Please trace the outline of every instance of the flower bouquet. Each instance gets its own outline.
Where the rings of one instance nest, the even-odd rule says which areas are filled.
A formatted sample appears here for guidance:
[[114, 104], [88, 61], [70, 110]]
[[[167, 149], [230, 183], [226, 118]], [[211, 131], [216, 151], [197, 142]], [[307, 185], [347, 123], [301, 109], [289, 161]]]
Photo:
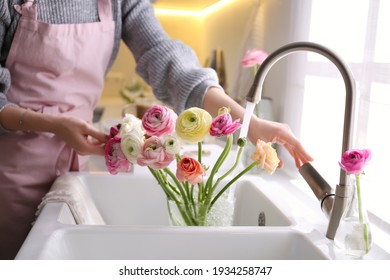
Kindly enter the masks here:
[[[164, 106], [155, 105], [146, 112], [141, 120], [132, 115], [127, 114], [121, 123], [111, 128], [108, 142], [105, 147], [105, 159], [108, 170], [111, 174], [130, 171], [133, 164], [137, 164], [148, 168], [166, 195], [169, 208], [173, 204], [180, 214], [183, 225], [194, 226], [201, 226], [208, 225], [208, 216], [216, 203], [230, 187], [241, 177], [255, 166], [265, 169], [272, 175], [279, 163], [276, 151], [270, 144], [257, 139], [256, 150], [252, 156], [252, 162], [229, 180], [224, 180], [236, 170], [247, 139], [241, 137], [238, 141], [238, 148], [233, 166], [222, 174], [218, 172], [231, 151], [233, 146], [233, 133], [241, 127], [240, 120], [233, 121], [228, 108], [221, 108], [217, 117], [213, 119], [207, 111], [194, 107], [183, 111], [179, 116], [172, 110]], [[214, 137], [226, 137], [226, 143], [220, 155], [212, 166], [205, 166], [202, 161], [202, 142], [207, 135]], [[195, 158], [181, 154], [182, 142], [197, 143], [197, 157]], [[176, 172], [172, 171], [168, 166], [176, 160]]]

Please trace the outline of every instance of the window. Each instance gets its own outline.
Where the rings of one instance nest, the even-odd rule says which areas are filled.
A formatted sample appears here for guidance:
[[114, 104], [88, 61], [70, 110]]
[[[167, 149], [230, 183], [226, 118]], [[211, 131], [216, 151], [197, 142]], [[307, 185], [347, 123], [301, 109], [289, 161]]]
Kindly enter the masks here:
[[[353, 148], [370, 148], [372, 152], [372, 159], [368, 166], [364, 177], [365, 201], [373, 219], [383, 225], [388, 230], [390, 223], [390, 209], [388, 200], [390, 196], [390, 183], [388, 179], [390, 152], [390, 50], [390, 42], [388, 38], [388, 26], [390, 26], [390, 1], [382, 0], [326, 0], [313, 0], [311, 4], [309, 41], [316, 42], [328, 47], [336, 52], [347, 62], [355, 76], [357, 88], [357, 95], [355, 107], [355, 124], [353, 140]], [[300, 138], [309, 151], [313, 153], [319, 164], [320, 173], [326, 173], [325, 178], [332, 178], [338, 182], [339, 170], [337, 163], [340, 158], [345, 95], [344, 84], [336, 69], [327, 59], [315, 54], [309, 54], [305, 63], [306, 71], [303, 83], [304, 91], [301, 130]], [[319, 115], [323, 116], [320, 120], [311, 116]]]

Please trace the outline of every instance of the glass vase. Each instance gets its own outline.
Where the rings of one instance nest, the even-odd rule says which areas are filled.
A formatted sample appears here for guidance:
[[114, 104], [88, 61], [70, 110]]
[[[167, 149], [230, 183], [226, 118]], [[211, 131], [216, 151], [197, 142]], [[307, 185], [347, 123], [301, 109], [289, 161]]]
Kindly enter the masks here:
[[168, 199], [167, 204], [169, 220], [169, 224], [172, 226], [233, 226], [234, 206], [234, 200], [226, 196], [222, 195], [215, 203], [210, 209], [205, 202], [202, 203], [198, 202], [190, 203], [186, 204], [182, 202], [178, 202]]
[[350, 197], [340, 221], [334, 240], [335, 245], [341, 249], [345, 254], [354, 258], [360, 258], [369, 252], [372, 246], [372, 236], [366, 208], [364, 207], [361, 182], [360, 181], [360, 175], [353, 179], [351, 181]]

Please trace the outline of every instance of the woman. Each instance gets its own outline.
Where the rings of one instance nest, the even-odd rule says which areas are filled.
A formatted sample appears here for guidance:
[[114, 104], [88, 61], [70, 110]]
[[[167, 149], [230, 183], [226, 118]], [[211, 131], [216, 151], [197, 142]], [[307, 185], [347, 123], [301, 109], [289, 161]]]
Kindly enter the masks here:
[[[148, 0], [41, 0], [37, 1], [3, 0], [0, 4], [0, 47], [1, 51], [0, 90], [0, 259], [13, 259], [30, 229], [37, 206], [56, 178], [64, 173], [83, 169], [86, 163], [80, 155], [102, 154], [106, 136], [91, 125], [92, 113], [102, 92], [104, 77], [116, 57], [121, 38], [132, 52], [137, 62], [137, 71], [152, 87], [156, 97], [179, 112], [186, 108], [196, 106], [204, 108], [215, 116], [219, 107], [231, 106], [233, 118], [243, 117], [244, 109], [227, 96], [219, 86], [216, 74], [213, 70], [201, 68], [193, 51], [178, 41], [170, 40], [154, 16], [153, 9]], [[264, 121], [252, 117], [249, 138], [253, 141], [258, 138], [279, 143], [285, 146], [295, 159], [297, 167], [311, 159], [286, 125]]]

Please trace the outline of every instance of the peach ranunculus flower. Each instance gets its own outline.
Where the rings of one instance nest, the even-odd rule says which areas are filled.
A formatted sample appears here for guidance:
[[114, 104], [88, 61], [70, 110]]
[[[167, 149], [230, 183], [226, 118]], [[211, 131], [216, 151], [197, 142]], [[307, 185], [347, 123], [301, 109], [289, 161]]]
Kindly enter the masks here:
[[258, 164], [257, 165], [271, 174], [273, 174], [276, 169], [277, 168], [280, 161], [277, 155], [277, 153], [275, 149], [271, 146], [273, 144], [270, 142], [267, 143], [259, 139], [258, 138], [256, 145], [256, 149], [254, 153], [251, 157], [252, 160], [258, 162]]
[[245, 54], [241, 62], [241, 65], [246, 68], [253, 67], [257, 65], [261, 65], [267, 57], [268, 55], [265, 51], [258, 49], [251, 49], [253, 50], [248, 50]]
[[159, 136], [169, 134], [174, 132], [177, 118], [177, 114], [173, 110], [161, 105], [155, 105], [148, 109], [145, 113], [142, 119], [142, 125], [147, 135], [152, 136]]
[[194, 185], [198, 183], [202, 182], [204, 176], [206, 175], [205, 170], [201, 164], [195, 159], [190, 157], [183, 157], [177, 164], [176, 176], [177, 178], [180, 182], [187, 181], [191, 184]]
[[195, 107], [192, 107], [182, 112], [179, 116], [176, 123], [176, 132], [179, 137], [184, 140], [192, 142], [199, 142], [203, 140], [207, 135], [209, 131], [212, 121], [212, 117], [208, 112], [203, 109]]

